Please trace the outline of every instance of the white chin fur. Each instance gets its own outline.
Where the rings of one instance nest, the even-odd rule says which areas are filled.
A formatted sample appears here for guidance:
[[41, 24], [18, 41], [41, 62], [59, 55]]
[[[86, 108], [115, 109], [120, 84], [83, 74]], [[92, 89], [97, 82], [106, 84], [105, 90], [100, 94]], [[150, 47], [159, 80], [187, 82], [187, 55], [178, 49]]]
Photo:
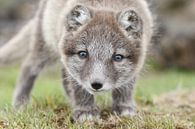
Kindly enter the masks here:
[[95, 93], [95, 92], [91, 90], [86, 88], [86, 89], [90, 94], [94, 95]]

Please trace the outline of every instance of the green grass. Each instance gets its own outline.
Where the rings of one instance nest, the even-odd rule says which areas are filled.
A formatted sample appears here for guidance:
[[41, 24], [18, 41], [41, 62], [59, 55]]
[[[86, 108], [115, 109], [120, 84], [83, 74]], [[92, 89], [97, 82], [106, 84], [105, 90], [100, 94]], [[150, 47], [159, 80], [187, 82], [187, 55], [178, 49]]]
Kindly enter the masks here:
[[[63, 94], [62, 91], [60, 74], [53, 70], [48, 71], [50, 72], [44, 72], [41, 76], [36, 82], [35, 86], [33, 90], [32, 96], [36, 101], [36, 98], [50, 98], [48, 97], [55, 95], [53, 96], [58, 95], [58, 96]], [[19, 74], [19, 69], [14, 67], [10, 67], [8, 68], [1, 68], [0, 71], [0, 107], [5, 105], [10, 105], [11, 103], [12, 95], [15, 87], [16, 79]]]
[[149, 100], [153, 98], [153, 97], [165, 92], [168, 92], [173, 90], [182, 89], [191, 89], [195, 88], [195, 74], [194, 72], [186, 71], [172, 70], [156, 71], [152, 70], [152, 72], [148, 73], [147, 73], [144, 75], [142, 75], [138, 82], [137, 86], [137, 90], [136, 95], [137, 100], [144, 100], [144, 97], [147, 101], [149, 98]]
[[[27, 108], [22, 111], [16, 112], [11, 109], [11, 101], [12, 95], [16, 81], [16, 77], [17, 77], [19, 73], [19, 69], [15, 67], [7, 67], [5, 68], [0, 68], [0, 128], [8, 128], [12, 129], [14, 128], [39, 129], [74, 128], [72, 129], [83, 128], [83, 129], [90, 128], [95, 128], [110, 129], [114, 128], [147, 129], [193, 129], [195, 122], [195, 112], [193, 109], [188, 115], [189, 110], [180, 109], [182, 110], [169, 111], [169, 109], [164, 109], [164, 111], [154, 105], [153, 104], [153, 98], [169, 91], [175, 90], [179, 88], [184, 89], [193, 89], [195, 85], [195, 73], [191, 72], [174, 70], [161, 71], [157, 71], [151, 70], [152, 72], [148, 72], [141, 76], [137, 84], [135, 98], [138, 103], [138, 113], [135, 117], [129, 118], [120, 118], [116, 116], [110, 116], [108, 108], [111, 99], [108, 94], [98, 97], [98, 104], [103, 110], [100, 116], [104, 116], [102, 122], [87, 122], [84, 124], [71, 124], [69, 120], [71, 112], [71, 109], [68, 102], [66, 97], [64, 97], [63, 87], [62, 89], [61, 82], [60, 73], [55, 70], [48, 70], [47, 72], [43, 72], [36, 83], [32, 93], [32, 101]], [[177, 115], [177, 111], [182, 112], [182, 115]], [[168, 114], [171, 112], [172, 114]]]

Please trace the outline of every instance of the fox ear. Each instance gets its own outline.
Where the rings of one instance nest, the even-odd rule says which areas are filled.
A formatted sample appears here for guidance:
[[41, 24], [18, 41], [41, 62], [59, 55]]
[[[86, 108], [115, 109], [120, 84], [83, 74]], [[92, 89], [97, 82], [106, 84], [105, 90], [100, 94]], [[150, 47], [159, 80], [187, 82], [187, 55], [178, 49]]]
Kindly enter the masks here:
[[127, 33], [129, 37], [132, 37], [138, 39], [136, 38], [140, 38], [142, 37], [143, 29], [143, 25], [142, 20], [134, 10], [125, 10], [127, 11], [120, 12], [118, 15], [118, 21], [120, 25]]
[[71, 11], [68, 15], [67, 18], [67, 29], [70, 30], [77, 30], [78, 28], [86, 23], [90, 20], [92, 16], [91, 15], [91, 11], [86, 7], [82, 5], [76, 5]]

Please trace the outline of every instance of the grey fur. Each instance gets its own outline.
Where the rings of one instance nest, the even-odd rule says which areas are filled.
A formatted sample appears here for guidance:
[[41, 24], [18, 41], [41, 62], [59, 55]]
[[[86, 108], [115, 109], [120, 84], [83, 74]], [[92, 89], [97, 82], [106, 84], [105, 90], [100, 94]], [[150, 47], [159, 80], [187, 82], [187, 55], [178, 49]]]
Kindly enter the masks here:
[[135, 114], [135, 103], [133, 99], [133, 91], [135, 83], [135, 79], [133, 79], [125, 85], [113, 90], [112, 95], [113, 100], [113, 104], [112, 108], [113, 112], [117, 114], [118, 115], [126, 116], [130, 116]]
[[63, 85], [65, 90], [67, 94], [70, 98], [71, 103], [74, 109], [73, 108], [73, 113], [72, 117], [74, 121], [84, 122], [86, 120], [91, 120], [94, 118], [91, 116], [97, 117], [98, 119], [99, 115], [99, 108], [95, 105], [94, 96], [88, 92], [72, 78], [71, 79], [69, 75], [68, 77], [66, 70], [64, 68], [62, 71]]
[[127, 10], [125, 11], [120, 13], [118, 18], [119, 22], [120, 23], [122, 27], [124, 27], [127, 32], [128, 32], [128, 36], [132, 36], [134, 38], [141, 38], [143, 31], [143, 25], [142, 20], [134, 10]]
[[46, 1], [42, 1], [42, 2], [40, 5], [40, 9], [37, 13], [35, 19], [34, 17], [35, 24], [32, 29], [33, 36], [31, 40], [32, 49], [31, 49], [22, 66], [21, 72], [19, 78], [17, 82], [15, 91], [14, 92], [13, 100], [13, 104], [15, 108], [19, 108], [21, 106], [25, 104], [29, 101], [29, 96], [34, 84], [34, 82], [39, 74], [40, 72], [46, 64], [54, 61], [58, 58], [57, 57], [51, 56], [46, 56], [44, 55], [52, 54], [50, 50], [51, 49], [46, 46], [42, 33], [41, 24], [42, 20], [41, 18], [43, 14], [43, 11], [45, 4]]
[[81, 5], [77, 5], [71, 12], [67, 17], [67, 28], [68, 28], [67, 30], [69, 31], [76, 30], [76, 29], [84, 24], [89, 20], [90, 20], [91, 16], [91, 15], [88, 9], [85, 7]]
[[[61, 58], [63, 65], [63, 84], [66, 92], [72, 103], [73, 109], [73, 119], [81, 122], [99, 117], [99, 109], [95, 104], [93, 95], [97, 92], [112, 90], [113, 92], [113, 111], [120, 115], [131, 116], [135, 108], [133, 100], [133, 89], [135, 81], [144, 63], [147, 47], [150, 41], [152, 34], [152, 27], [153, 25], [151, 15], [146, 2], [143, 0], [62, 0], [43, 0], [35, 17], [31, 21], [32, 23], [27, 26], [25, 30], [20, 32], [20, 36], [13, 39], [14, 43], [15, 44], [25, 38], [25, 37], [30, 29], [29, 34], [30, 43], [26, 46], [29, 51], [27, 58], [23, 65], [22, 71], [20, 75], [14, 95], [13, 104], [14, 106], [19, 108], [29, 100], [30, 96], [30, 92], [33, 87], [34, 82], [36, 78], [45, 65], [51, 64], [51, 62], [55, 62]], [[89, 54], [85, 59], [80, 58], [78, 53], [81, 51], [85, 51]], [[114, 55], [121, 55], [125, 58], [119, 62], [113, 60]], [[6, 60], [5, 55], [0, 48], [0, 63]], [[91, 85], [93, 83], [97, 83], [102, 84], [99, 89], [95, 90]], [[13, 49], [10, 49], [7, 54], [11, 55]]]

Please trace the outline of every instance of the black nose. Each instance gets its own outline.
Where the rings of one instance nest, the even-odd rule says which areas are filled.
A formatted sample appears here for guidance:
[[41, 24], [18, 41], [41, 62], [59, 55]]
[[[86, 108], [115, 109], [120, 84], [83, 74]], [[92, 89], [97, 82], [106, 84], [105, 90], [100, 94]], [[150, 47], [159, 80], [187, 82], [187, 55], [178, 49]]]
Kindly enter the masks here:
[[101, 83], [95, 82], [96, 83], [92, 83], [91, 85], [93, 89], [97, 90], [101, 89], [103, 85]]

